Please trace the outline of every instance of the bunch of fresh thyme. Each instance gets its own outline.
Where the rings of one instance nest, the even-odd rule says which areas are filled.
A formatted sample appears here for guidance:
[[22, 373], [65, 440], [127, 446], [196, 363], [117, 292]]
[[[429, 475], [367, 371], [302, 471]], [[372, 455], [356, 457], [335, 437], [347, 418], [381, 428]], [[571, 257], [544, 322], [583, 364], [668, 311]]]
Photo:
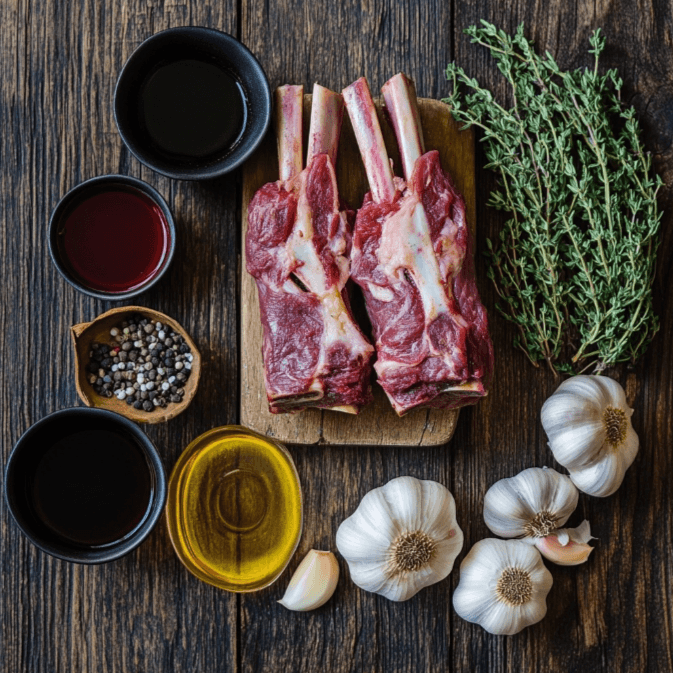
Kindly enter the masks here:
[[[656, 199], [662, 180], [651, 171], [651, 161], [640, 140], [634, 109], [620, 103], [621, 82], [615, 69], [600, 76], [597, 62], [606, 42], [597, 29], [589, 40], [596, 60], [593, 70], [561, 71], [549, 52], [543, 57], [536, 54], [521, 25], [513, 37], [482, 20], [482, 27], [472, 26], [466, 31], [474, 43], [488, 47], [512, 89], [513, 107], [507, 110], [454, 63], [447, 66], [446, 75], [454, 87], [448, 100], [456, 120], [482, 128], [487, 167], [499, 173], [499, 187], [489, 198], [489, 204], [510, 215], [495, 244], [489, 240], [490, 274], [501, 300], [497, 308], [520, 329], [516, 342], [535, 365], [544, 359], [553, 371], [571, 372], [591, 369], [598, 372], [619, 362], [633, 361], [642, 354], [659, 325], [651, 307], [660, 217]], [[463, 85], [472, 90], [463, 94]]]

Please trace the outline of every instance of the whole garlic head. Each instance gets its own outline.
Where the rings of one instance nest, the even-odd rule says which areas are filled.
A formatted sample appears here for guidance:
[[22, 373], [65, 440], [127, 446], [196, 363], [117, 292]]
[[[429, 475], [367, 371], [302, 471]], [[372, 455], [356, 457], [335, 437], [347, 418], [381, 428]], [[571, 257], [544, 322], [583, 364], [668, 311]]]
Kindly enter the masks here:
[[348, 563], [352, 580], [363, 589], [380, 594], [391, 600], [402, 601], [409, 599], [423, 588], [443, 579], [451, 572], [455, 559], [463, 547], [463, 534], [456, 521], [454, 500], [447, 488], [437, 482], [405, 476], [394, 479], [386, 484], [367, 493], [354, 513], [339, 526], [336, 538], [337, 548]]
[[486, 525], [495, 534], [505, 538], [543, 538], [556, 529], [562, 527], [577, 507], [579, 492], [568, 477], [559, 473], [555, 469], [534, 467], [524, 470], [514, 477], [502, 479], [491, 486], [485, 495], [484, 504], [484, 517]]
[[453, 595], [453, 605], [459, 616], [466, 620], [480, 625], [489, 632], [498, 635], [512, 635], [541, 620], [547, 614], [546, 597], [553, 583], [551, 574], [544, 565], [542, 558], [536, 548], [519, 540], [500, 540], [491, 538], [476, 542], [461, 564], [459, 584]]
[[549, 440], [549, 445], [557, 461], [569, 470], [571, 480], [580, 490], [594, 496], [605, 497], [615, 492], [621, 484], [628, 468], [633, 462], [638, 451], [639, 441], [630, 421], [633, 410], [628, 407], [623, 389], [618, 382], [605, 376], [577, 375], [563, 382], [552, 396], [544, 403], [541, 414], [543, 426]]

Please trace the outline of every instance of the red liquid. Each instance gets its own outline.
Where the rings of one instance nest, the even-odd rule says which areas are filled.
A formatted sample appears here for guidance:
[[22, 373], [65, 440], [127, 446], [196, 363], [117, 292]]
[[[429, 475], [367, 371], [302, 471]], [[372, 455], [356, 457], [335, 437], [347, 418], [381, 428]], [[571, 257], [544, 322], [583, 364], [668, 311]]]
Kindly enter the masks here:
[[74, 275], [89, 289], [109, 293], [120, 293], [138, 288], [158, 273], [166, 257], [169, 246], [169, 227], [162, 211], [154, 201], [137, 190], [116, 187], [111, 191], [104, 191], [79, 201], [67, 214], [60, 230], [61, 248]]

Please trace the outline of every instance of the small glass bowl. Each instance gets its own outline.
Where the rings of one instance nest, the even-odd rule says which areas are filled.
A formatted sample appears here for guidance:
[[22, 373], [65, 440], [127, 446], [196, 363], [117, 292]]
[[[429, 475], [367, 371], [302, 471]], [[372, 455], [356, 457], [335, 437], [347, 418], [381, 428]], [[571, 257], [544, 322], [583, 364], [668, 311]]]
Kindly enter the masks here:
[[295, 465], [289, 453], [281, 444], [241, 426], [232, 425], [213, 429], [195, 439], [180, 456], [170, 475], [166, 511], [170, 539], [179, 558], [189, 571], [202, 581], [232, 592], [251, 592], [265, 588], [277, 580], [287, 566], [299, 543], [303, 524], [301, 487]]

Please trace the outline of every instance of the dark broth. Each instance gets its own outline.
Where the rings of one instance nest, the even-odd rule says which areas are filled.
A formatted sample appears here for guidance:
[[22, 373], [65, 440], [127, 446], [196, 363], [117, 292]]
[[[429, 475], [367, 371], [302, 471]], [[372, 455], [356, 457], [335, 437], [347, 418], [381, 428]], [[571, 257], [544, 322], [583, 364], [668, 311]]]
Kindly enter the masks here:
[[234, 145], [243, 131], [246, 116], [245, 97], [241, 86], [226, 70], [211, 62], [192, 59], [183, 59], [161, 64], [147, 79], [141, 87], [139, 103], [141, 124], [158, 150], [171, 158], [182, 158], [190, 160], [221, 156]]
[[169, 246], [169, 227], [163, 212], [157, 204], [142, 192], [129, 188], [115, 187], [106, 189], [77, 201], [68, 211], [59, 229], [59, 245], [71, 272], [89, 289], [109, 293], [119, 293], [132, 290], [142, 285], [158, 273], [165, 259]]
[[145, 518], [151, 501], [153, 489], [149, 466], [141, 449], [129, 438], [111, 430], [97, 429], [74, 432], [63, 437], [47, 448], [38, 462], [30, 490], [34, 511], [50, 532], [59, 539], [85, 546], [101, 546], [120, 540], [137, 528]]

